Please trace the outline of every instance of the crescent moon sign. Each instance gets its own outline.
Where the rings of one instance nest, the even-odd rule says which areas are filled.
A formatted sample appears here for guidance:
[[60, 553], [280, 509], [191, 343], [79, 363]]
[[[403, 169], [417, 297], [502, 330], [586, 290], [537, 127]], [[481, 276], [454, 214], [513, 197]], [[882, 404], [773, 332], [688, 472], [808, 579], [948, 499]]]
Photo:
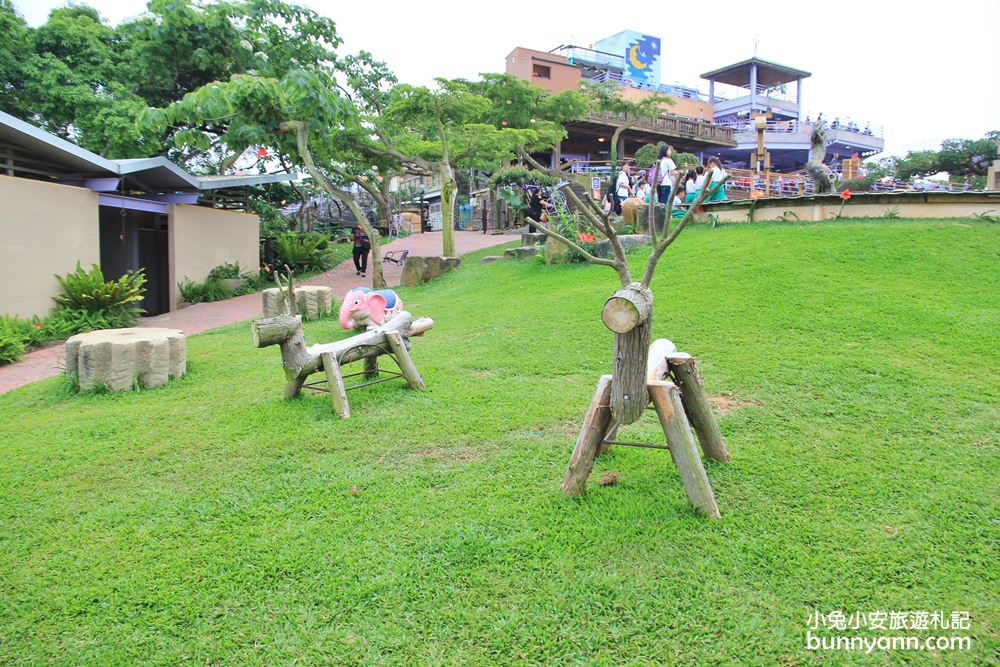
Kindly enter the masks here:
[[647, 64], [637, 59], [636, 55], [639, 49], [639, 45], [636, 44], [630, 47], [629, 52], [629, 60], [632, 65], [637, 69], [645, 69], [647, 66]]

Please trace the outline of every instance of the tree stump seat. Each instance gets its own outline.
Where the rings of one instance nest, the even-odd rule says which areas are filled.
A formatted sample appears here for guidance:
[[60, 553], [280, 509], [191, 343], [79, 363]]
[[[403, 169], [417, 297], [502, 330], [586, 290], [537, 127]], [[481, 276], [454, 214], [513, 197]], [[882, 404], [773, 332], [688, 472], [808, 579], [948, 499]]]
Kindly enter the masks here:
[[72, 336], [65, 344], [66, 370], [67, 377], [74, 379], [81, 391], [89, 391], [105, 386], [113, 391], [130, 391], [137, 387], [154, 388], [166, 384], [170, 379], [182, 376], [186, 370], [186, 338], [181, 330], [163, 328], [124, 328], [89, 332]]
[[[295, 286], [294, 291], [296, 312], [290, 315], [301, 315], [308, 319], [318, 319], [324, 314], [328, 315], [333, 312], [333, 299], [332, 288], [325, 286]], [[281, 316], [285, 314], [285, 304], [280, 288], [270, 288], [262, 292], [263, 306], [263, 314], [265, 318]]]

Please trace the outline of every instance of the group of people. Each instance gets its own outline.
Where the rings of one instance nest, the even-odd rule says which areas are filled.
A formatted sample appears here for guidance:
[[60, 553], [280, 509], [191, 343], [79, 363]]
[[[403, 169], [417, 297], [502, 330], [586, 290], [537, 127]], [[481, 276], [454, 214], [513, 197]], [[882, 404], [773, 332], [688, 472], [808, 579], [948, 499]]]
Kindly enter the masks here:
[[[707, 166], [700, 165], [685, 172], [678, 188], [678, 192], [672, 193], [673, 183], [678, 173], [677, 166], [672, 158], [673, 150], [670, 145], [661, 145], [657, 159], [649, 170], [640, 170], [634, 182], [631, 175], [631, 166], [627, 163], [623, 163], [612, 190], [614, 195], [612, 204], [616, 214], [622, 215], [621, 202], [633, 197], [646, 204], [653, 200], [653, 193], [657, 203], [668, 203], [673, 193], [673, 204], [674, 208], [693, 202], [703, 189], [715, 186], [727, 176], [718, 157], [712, 156], [707, 161]], [[703, 201], [720, 201], [726, 199], [724, 187], [720, 187], [706, 197]]]

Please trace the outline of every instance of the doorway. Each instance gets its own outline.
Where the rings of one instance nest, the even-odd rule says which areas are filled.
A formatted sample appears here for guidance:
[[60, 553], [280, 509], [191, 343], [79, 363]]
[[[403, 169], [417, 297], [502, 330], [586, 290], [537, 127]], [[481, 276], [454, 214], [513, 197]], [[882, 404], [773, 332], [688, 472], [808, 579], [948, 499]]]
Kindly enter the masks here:
[[106, 280], [115, 280], [128, 273], [143, 269], [146, 277], [146, 288], [144, 299], [137, 304], [151, 316], [169, 312], [169, 245], [168, 218], [165, 213], [125, 209], [101, 205], [99, 213], [101, 267]]

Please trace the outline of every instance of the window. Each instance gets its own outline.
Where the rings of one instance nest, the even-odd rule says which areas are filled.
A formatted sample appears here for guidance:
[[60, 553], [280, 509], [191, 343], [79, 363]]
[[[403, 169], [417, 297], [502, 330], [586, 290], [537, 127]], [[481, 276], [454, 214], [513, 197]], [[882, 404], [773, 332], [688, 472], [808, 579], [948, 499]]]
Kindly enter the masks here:
[[532, 75], [538, 78], [551, 79], [550, 73], [551, 67], [535, 64], [533, 64]]

